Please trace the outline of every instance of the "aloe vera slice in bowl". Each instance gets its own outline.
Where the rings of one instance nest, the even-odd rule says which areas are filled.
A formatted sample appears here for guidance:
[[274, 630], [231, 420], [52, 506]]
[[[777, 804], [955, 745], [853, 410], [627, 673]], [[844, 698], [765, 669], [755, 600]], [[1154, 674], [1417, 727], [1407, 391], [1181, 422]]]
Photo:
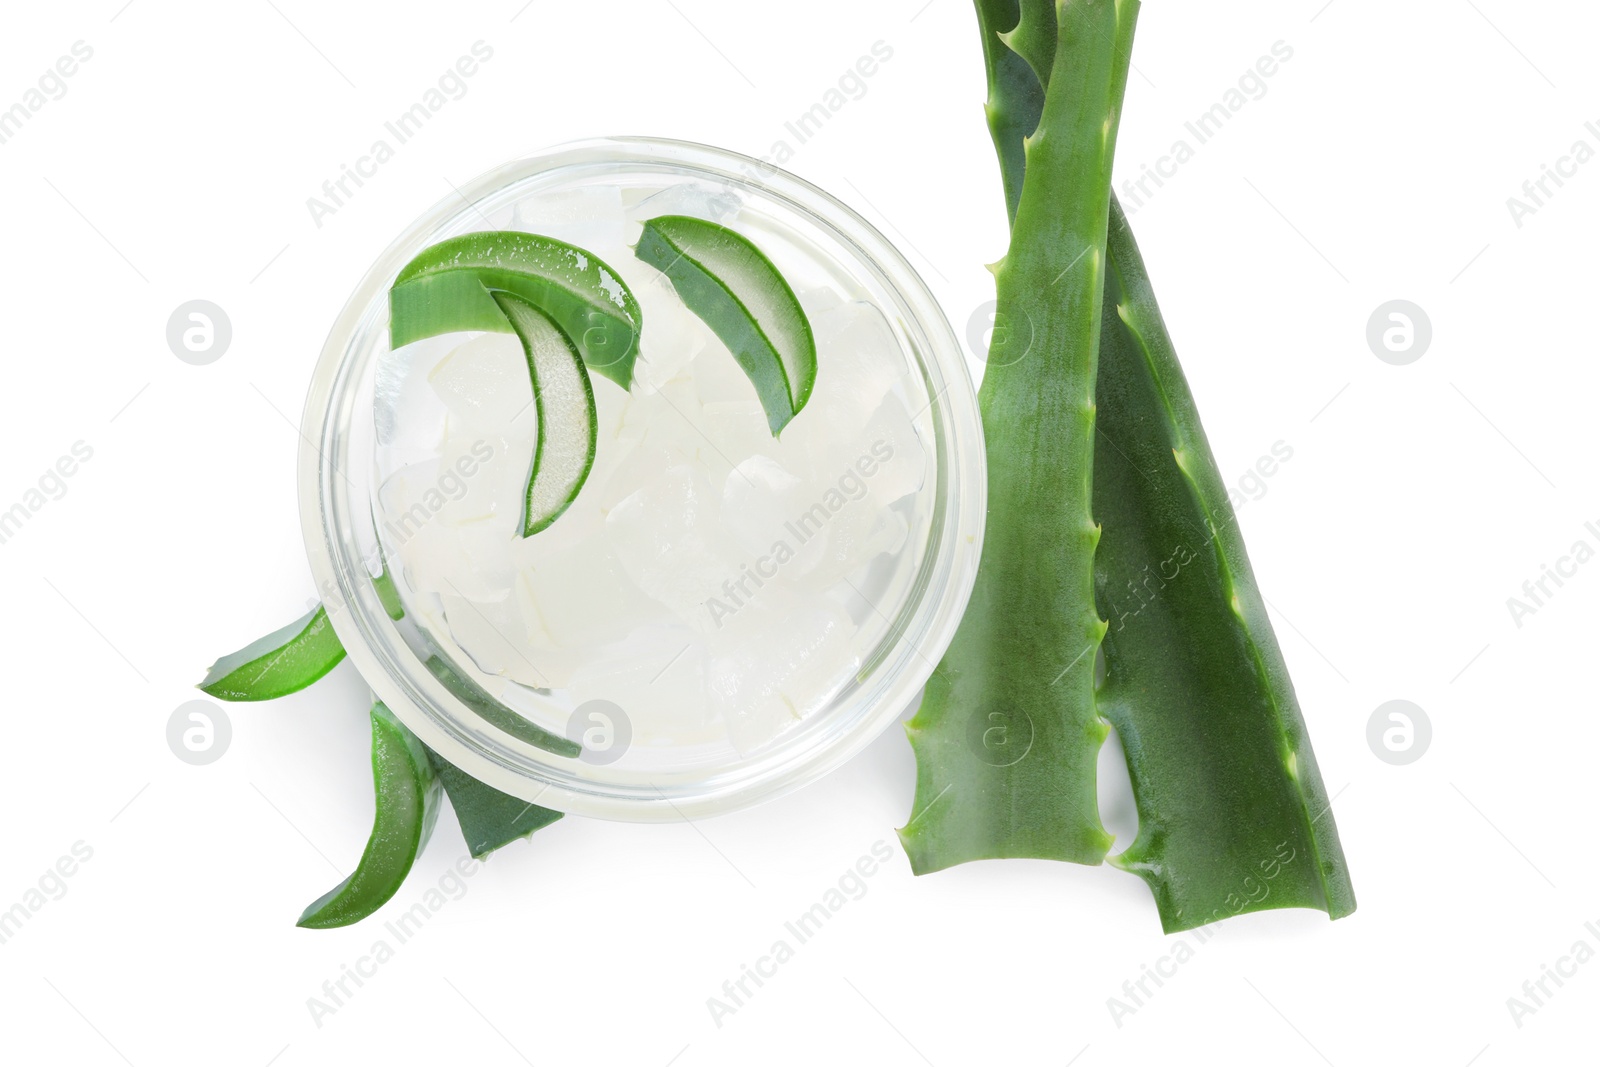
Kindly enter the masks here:
[[551, 319], [530, 303], [510, 293], [497, 291], [491, 295], [523, 345], [532, 380], [537, 419], [537, 438], [526, 494], [523, 536], [531, 536], [552, 524], [572, 504], [592, 469], [597, 445], [598, 419], [591, 383], [576, 348]]
[[810, 324], [793, 290], [771, 261], [750, 241], [727, 227], [689, 216], [667, 215], [647, 220], [635, 248], [636, 256], [665, 274], [687, 306], [723, 341], [752, 381], [774, 437], [806, 406], [818, 372], [815, 344]]
[[320, 605], [304, 617], [216, 661], [198, 687], [210, 695], [227, 701], [257, 701], [275, 699], [301, 690], [323, 677], [345, 657], [345, 651], [329, 621], [325, 608]]
[[448, 797], [472, 856], [479, 859], [514, 841], [522, 839], [560, 819], [564, 813], [540, 807], [487, 785], [451, 764], [432, 749], [427, 749], [431, 764]]
[[375, 703], [371, 711], [375, 812], [373, 829], [355, 872], [306, 908], [296, 925], [306, 928], [325, 929], [354, 924], [377, 910], [397, 892], [436, 824], [441, 789], [423, 744], [381, 703]]
[[548, 237], [513, 231], [485, 231], [455, 237], [428, 247], [402, 268], [390, 290], [390, 344], [394, 348], [443, 333], [476, 330], [506, 333], [514, 331], [491, 292], [508, 292], [542, 310], [571, 340], [587, 366], [627, 389], [631, 383], [642, 321], [639, 305], [617, 272], [588, 251]]

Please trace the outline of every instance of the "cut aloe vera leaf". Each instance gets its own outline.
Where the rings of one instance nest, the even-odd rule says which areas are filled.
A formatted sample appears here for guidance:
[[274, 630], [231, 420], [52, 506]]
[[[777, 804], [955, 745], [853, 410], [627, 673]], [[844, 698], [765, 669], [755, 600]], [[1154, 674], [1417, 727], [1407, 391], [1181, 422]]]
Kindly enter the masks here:
[[324, 676], [345, 657], [345, 652], [329, 621], [325, 609], [320, 605], [304, 617], [216, 661], [197, 688], [217, 698], [230, 701], [257, 701], [274, 699], [304, 689]]
[[[1224, 488], [1127, 220], [1113, 195], [1109, 215], [1106, 283], [1096, 397], [1101, 447], [1096, 449], [1093, 507], [1105, 530], [1095, 558], [1100, 608], [1111, 627], [1103, 643], [1107, 670], [1096, 705], [1119, 729], [1140, 816], [1139, 836], [1113, 863], [1140, 874], [1152, 886], [1164, 927], [1172, 932], [1245, 911], [1292, 906], [1323, 908], [1336, 919], [1355, 908], [1348, 871], [1316, 762]], [[1048, 51], [1039, 47], [1053, 26], [1038, 17], [1019, 25], [1018, 0], [977, 0], [991, 87], [987, 109], [1012, 215], [1024, 179], [1022, 140], [1037, 124], [1044, 92], [1033, 65], [1049, 78]], [[1129, 580], [1142, 586], [1130, 602]], [[1240, 593], [1236, 614], [1228, 586]], [[1050, 0], [1023, 0], [1031, 8]]]
[[428, 749], [429, 760], [450, 801], [472, 856], [479, 859], [512, 842], [524, 838], [560, 819], [563, 813], [539, 807], [512, 795], [504, 793], [474, 778]]
[[425, 665], [439, 682], [484, 721], [515, 738], [556, 755], [577, 758], [582, 751], [581, 746], [565, 737], [547, 732], [504, 706], [494, 696], [460, 673], [446, 659], [434, 654], [425, 661]]
[[1136, 244], [1120, 209], [1113, 207], [1109, 233], [1110, 261], [1099, 379], [1101, 447], [1095, 458], [1095, 509], [1104, 527], [1096, 568], [1101, 609], [1111, 626], [1104, 643], [1106, 675], [1098, 696], [1099, 711], [1118, 728], [1141, 822], [1134, 843], [1111, 862], [1144, 878], [1154, 893], [1165, 931], [1177, 932], [1246, 911], [1291, 907], [1320, 908], [1336, 919], [1355, 910], [1354, 894], [1329, 802], [1288, 672], [1251, 568], [1240, 531]]
[[809, 322], [791, 287], [770, 260], [750, 241], [727, 227], [689, 216], [665, 215], [646, 221], [635, 250], [639, 258], [665, 274], [687, 306], [723, 341], [753, 384], [775, 437], [803, 408], [812, 392], [817, 372], [815, 344]]
[[306, 908], [296, 925], [307, 928], [324, 929], [350, 925], [372, 914], [395, 895], [429, 837], [437, 819], [440, 788], [422, 743], [380, 702], [372, 707], [372, 762], [375, 790], [375, 814], [372, 832], [355, 872]]
[[485, 231], [449, 239], [425, 249], [400, 271], [390, 291], [390, 341], [392, 349], [442, 333], [473, 330], [510, 332], [514, 331], [491, 292], [509, 292], [541, 310], [569, 337], [588, 367], [626, 388], [630, 388], [642, 321], [639, 306], [619, 274], [592, 253], [551, 238], [519, 232]]
[[1138, 5], [1132, 2], [1060, 3], [1053, 78], [1045, 96], [1039, 131], [1024, 144], [1026, 170], [1008, 255], [996, 269], [997, 317], [1013, 326], [996, 334], [979, 395], [987, 451], [989, 516], [976, 583], [967, 611], [907, 730], [919, 764], [912, 818], [899, 833], [915, 872], [922, 873], [981, 858], [1030, 857], [1099, 864], [1113, 841], [1099, 821], [1095, 761], [1108, 729], [1094, 706], [1094, 665], [1105, 626], [1095, 609], [1093, 570], [1099, 532], [1090, 510], [1095, 423], [1095, 387], [1112, 160]]
[[528, 302], [507, 292], [491, 294], [522, 343], [532, 379], [537, 423], [537, 440], [526, 492], [523, 536], [530, 536], [548, 527], [568, 508], [579, 493], [593, 465], [597, 447], [598, 417], [590, 379], [576, 350], [553, 321]]

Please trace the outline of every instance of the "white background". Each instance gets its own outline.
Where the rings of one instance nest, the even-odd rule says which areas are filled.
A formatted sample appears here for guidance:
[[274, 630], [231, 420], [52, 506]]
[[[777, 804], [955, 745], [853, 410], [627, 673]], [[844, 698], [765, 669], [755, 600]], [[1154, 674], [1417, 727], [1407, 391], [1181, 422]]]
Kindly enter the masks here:
[[[1505, 201], [1600, 119], [1593, 5], [1492, 0], [1285, 0], [1145, 6], [1118, 153], [1119, 177], [1135, 177], [1280, 40], [1294, 57], [1133, 219], [1221, 466], [1237, 479], [1280, 440], [1294, 453], [1240, 516], [1302, 700], [1361, 903], [1349, 920], [1278, 911], [1225, 922], [1210, 940], [1163, 936], [1146, 887], [1120, 871], [1027, 861], [981, 863], [913, 880], [891, 832], [909, 813], [914, 761], [897, 730], [827, 781], [760, 809], [695, 825], [631, 826], [568, 819], [499, 855], [319, 1027], [306, 1007], [465, 851], [449, 814], [401, 895], [374, 922], [330, 933], [294, 929], [300, 908], [348, 872], [370, 827], [365, 688], [350, 668], [279, 704], [229, 707], [233, 745], [216, 764], [192, 768], [167, 750], [165, 724], [211, 659], [300, 614], [312, 593], [295, 512], [296, 428], [311, 367], [338, 308], [377, 252], [455, 184], [523, 151], [611, 132], [679, 136], [760, 155], [880, 39], [894, 56], [790, 164], [877, 222], [925, 274], [959, 332], [993, 290], [982, 264], [1003, 254], [1003, 201], [981, 110], [983, 79], [974, 13], [963, 0], [826, 0], [785, 6], [722, 0], [314, 4], [301, 0], [10, 4], [0, 39], [0, 107], [10, 106], [79, 39], [95, 54], [0, 152], [6, 343], [0, 510], [16, 502], [80, 439], [94, 455], [0, 552], [8, 686], [0, 910], [18, 901], [79, 840], [94, 854], [0, 951], [0, 1055], [15, 1062], [268, 1065], [445, 1060], [486, 1064], [1081, 1064], [1199, 1062], [1507, 1064], [1590, 1059], [1600, 962], [1585, 965], [1518, 1027], [1505, 1003], [1600, 922], [1594, 885], [1595, 629], [1600, 562], [1587, 565], [1517, 627], [1505, 603], [1600, 520], [1594, 477], [1596, 161], [1518, 228]], [[495, 54], [455, 100], [320, 229], [305, 202], [481, 38]], [[895, 855], [829, 926], [719, 1029], [705, 1003], [881, 839]], [[164, 341], [168, 314], [195, 297], [227, 309], [235, 339], [213, 366], [181, 364]], [[1417, 763], [1391, 767], [1368, 750], [1367, 718], [1389, 699], [1414, 700], [1432, 718], [1433, 744]], [[1432, 317], [1433, 346], [1409, 367], [1379, 362], [1364, 339], [1373, 308], [1400, 297]], [[1194, 955], [1119, 1028], [1106, 1001], [1183, 941]]]

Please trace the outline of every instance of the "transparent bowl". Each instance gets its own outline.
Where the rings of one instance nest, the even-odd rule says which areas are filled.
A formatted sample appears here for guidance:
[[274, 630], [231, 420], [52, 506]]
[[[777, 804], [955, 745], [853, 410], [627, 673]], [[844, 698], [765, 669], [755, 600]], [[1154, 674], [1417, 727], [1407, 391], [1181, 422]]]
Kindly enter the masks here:
[[[508, 163], [469, 183], [427, 212], [386, 250], [362, 280], [334, 325], [314, 374], [303, 419], [299, 479], [303, 530], [311, 568], [336, 633], [370, 687], [427, 745], [480, 781], [541, 806], [586, 816], [633, 822], [702, 817], [736, 810], [808, 784], [848, 760], [900, 716], [927, 680], [954, 633], [976, 578], [985, 514], [985, 463], [976, 399], [959, 344], [928, 288], [899, 252], [858, 214], [820, 189], [758, 160], [702, 145], [649, 138], [618, 138], [570, 144]], [[610, 763], [556, 754], [512, 736], [493, 722], [509, 712], [561, 736], [573, 710], [558, 691], [523, 690], [513, 704], [500, 693], [489, 713], [458, 698], [424, 663], [429, 652], [411, 621], [391, 619], [373, 581], [381, 569], [374, 406], [377, 365], [388, 351], [387, 290], [402, 265], [427, 246], [457, 234], [504, 227], [518, 206], [607, 185], [646, 190], [682, 183], [733, 195], [789, 247], [813, 258], [806, 269], [848, 285], [882, 312], [922, 395], [917, 430], [926, 457], [924, 491], [929, 505], [912, 575], [897, 603], [884, 604], [882, 638], [832, 701], [757, 750], [708, 761], [656, 747]]]

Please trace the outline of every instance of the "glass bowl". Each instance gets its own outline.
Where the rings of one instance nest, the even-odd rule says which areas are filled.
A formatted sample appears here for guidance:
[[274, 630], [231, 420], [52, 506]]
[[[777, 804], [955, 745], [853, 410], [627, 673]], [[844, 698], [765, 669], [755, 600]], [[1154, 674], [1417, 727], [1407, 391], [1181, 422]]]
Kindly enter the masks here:
[[[696, 818], [740, 809], [812, 782], [855, 755], [903, 712], [926, 681], [953, 636], [972, 589], [981, 550], [985, 505], [984, 452], [976, 400], [960, 346], [930, 291], [902, 255], [862, 217], [824, 191], [758, 160], [707, 146], [652, 138], [615, 138], [566, 145], [508, 163], [463, 186], [420, 218], [379, 257], [341, 311], [316, 367], [303, 419], [299, 482], [303, 529], [311, 569], [337, 635], [372, 690], [423, 742], [474, 778], [540, 806], [586, 816], [635, 822]], [[438, 240], [480, 230], [520, 228], [571, 239], [562, 226], [609, 225], [613, 220], [583, 216], [613, 202], [635, 205], [657, 194], [674, 213], [712, 215], [757, 241], [798, 289], [818, 285], [877, 311], [904, 367], [890, 354], [925, 463], [892, 590], [852, 606], [873, 646], [850, 661], [849, 677], [806, 715], [766, 742], [742, 749], [673, 729], [653, 728], [649, 702], [634, 701], [634, 714], [573, 687], [512, 684], [485, 674], [442, 635], [407, 567], [390, 565], [380, 493], [393, 426], [380, 433], [380, 368], [389, 360], [387, 291], [401, 266]], [[578, 756], [529, 741], [524, 721], [557, 737], [599, 739]], [[821, 348], [818, 374], [828, 374], [828, 350]], [[384, 573], [396, 582], [393, 591], [375, 581]]]

